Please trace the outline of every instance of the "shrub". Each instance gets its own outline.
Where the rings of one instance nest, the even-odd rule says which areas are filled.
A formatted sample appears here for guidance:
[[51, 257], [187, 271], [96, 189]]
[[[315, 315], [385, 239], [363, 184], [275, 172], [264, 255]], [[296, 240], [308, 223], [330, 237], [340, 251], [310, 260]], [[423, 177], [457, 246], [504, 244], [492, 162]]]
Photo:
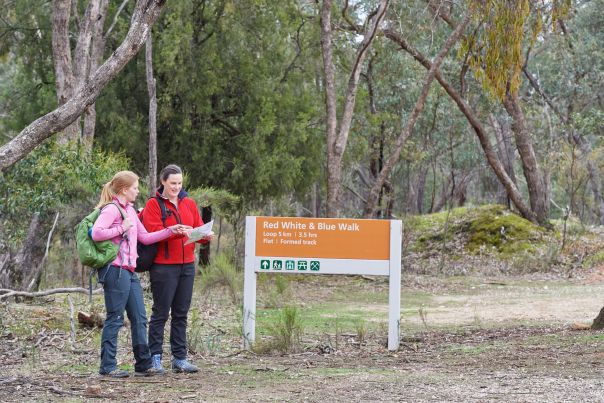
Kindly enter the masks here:
[[203, 292], [207, 292], [212, 289], [218, 286], [221, 286], [226, 288], [233, 304], [240, 304], [243, 287], [243, 279], [242, 272], [237, 270], [237, 269], [231, 258], [225, 253], [220, 253], [213, 258], [209, 266], [205, 267], [202, 272], [201, 281]]

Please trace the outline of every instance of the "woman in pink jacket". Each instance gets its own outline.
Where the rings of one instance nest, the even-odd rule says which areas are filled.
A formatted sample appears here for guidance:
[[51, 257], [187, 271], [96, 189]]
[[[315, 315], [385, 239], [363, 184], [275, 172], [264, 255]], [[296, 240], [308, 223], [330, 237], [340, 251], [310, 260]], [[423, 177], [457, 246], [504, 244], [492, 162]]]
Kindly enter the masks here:
[[126, 311], [131, 324], [132, 347], [135, 359], [135, 376], [148, 376], [164, 373], [153, 368], [147, 340], [147, 317], [140, 283], [135, 270], [137, 255], [137, 241], [147, 244], [159, 242], [175, 234], [182, 234], [191, 227], [178, 224], [150, 234], [139, 220], [133, 204], [138, 194], [138, 176], [130, 171], [121, 171], [114, 175], [113, 179], [104, 185], [98, 207], [101, 212], [92, 229], [92, 237], [94, 241], [112, 240], [115, 244], [119, 244], [119, 250], [116, 259], [105, 267], [99, 270], [99, 282], [103, 284], [105, 305], [107, 314], [102, 333], [100, 374], [118, 378], [129, 377], [128, 372], [118, 368], [116, 358], [118, 332], [124, 322], [124, 311]]

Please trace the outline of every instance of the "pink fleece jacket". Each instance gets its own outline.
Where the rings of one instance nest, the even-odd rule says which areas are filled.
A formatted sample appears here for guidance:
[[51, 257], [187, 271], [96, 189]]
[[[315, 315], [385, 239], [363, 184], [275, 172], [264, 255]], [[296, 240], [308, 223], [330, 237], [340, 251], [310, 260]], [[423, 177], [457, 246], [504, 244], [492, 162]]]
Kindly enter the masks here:
[[[130, 202], [124, 205], [115, 197], [114, 202], [118, 203], [126, 214], [133, 224], [127, 232], [127, 239], [122, 242], [116, 258], [111, 264], [122, 267], [130, 271], [134, 271], [136, 266], [137, 252], [137, 240], [146, 245], [158, 242], [170, 237], [172, 231], [167, 228], [155, 232], [149, 233], [140, 221], [134, 208]], [[95, 222], [92, 229], [92, 239], [95, 241], [101, 241], [110, 239], [114, 244], [119, 244], [124, 231], [122, 223], [122, 217], [117, 207], [112, 203], [103, 208], [98, 218]]]

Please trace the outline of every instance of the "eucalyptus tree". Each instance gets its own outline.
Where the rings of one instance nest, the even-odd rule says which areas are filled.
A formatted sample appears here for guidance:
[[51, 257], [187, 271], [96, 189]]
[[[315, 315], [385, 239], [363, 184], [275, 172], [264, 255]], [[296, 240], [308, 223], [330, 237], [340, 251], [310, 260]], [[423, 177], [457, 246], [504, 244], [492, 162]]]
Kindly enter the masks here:
[[[523, 73], [532, 93], [534, 107], [545, 119], [539, 122], [543, 136], [548, 134], [558, 141], [567, 141], [571, 149], [576, 149], [579, 155], [575, 164], [587, 173], [593, 203], [585, 208], [579, 206], [570, 185], [566, 187], [567, 199], [557, 201], [568, 205], [572, 214], [588, 211], [587, 220], [591, 215], [598, 224], [604, 224], [604, 197], [602, 187], [602, 173], [598, 162], [600, 153], [598, 138], [602, 133], [603, 127], [601, 123], [604, 107], [601, 95], [604, 90], [602, 75], [604, 68], [604, 55], [600, 46], [604, 38], [601, 23], [601, 8], [604, 4], [603, 0], [575, 2], [569, 18], [561, 19], [557, 22], [557, 34], [546, 37], [527, 52], [527, 62], [523, 67]], [[564, 184], [565, 180], [562, 168], [569, 165], [564, 160], [572, 161], [572, 158], [554, 158], [558, 165], [552, 174]], [[560, 144], [555, 151], [563, 149]], [[569, 171], [568, 178], [572, 178]]]
[[[469, 2], [463, 7], [443, 7], [441, 2], [429, 0], [427, 4], [430, 10], [454, 29], [460, 27], [454, 20], [469, 8], [479, 10], [475, 14], [474, 28], [471, 35], [464, 34], [464, 46], [460, 53], [465, 54], [460, 75], [460, 90], [454, 88], [437, 68], [434, 74], [436, 79], [463, 112], [477, 135], [484, 153], [491, 167], [505, 188], [511, 200], [525, 218], [543, 224], [547, 222], [549, 205], [545, 201], [547, 192], [542, 175], [539, 171], [535, 155], [522, 112], [518, 107], [517, 92], [521, 82], [520, 74], [523, 60], [520, 50], [528, 35], [525, 30], [530, 10], [526, 1], [507, 4], [506, 0], [491, 2]], [[521, 193], [511, 178], [492, 145], [480, 117], [472, 108], [465, 98], [465, 76], [470, 69], [493, 97], [504, 100], [508, 103], [508, 109], [515, 119], [515, 128], [516, 144], [522, 159], [525, 176], [529, 189], [530, 206], [526, 204]], [[384, 30], [384, 34], [412, 56], [428, 70], [434, 65], [404, 37], [405, 35], [397, 31], [396, 24], [392, 23]], [[548, 11], [552, 18], [561, 16], [566, 8], [562, 6]], [[539, 25], [529, 32], [541, 32], [544, 25]], [[504, 24], [508, 19], [512, 24]]]
[[120, 45], [104, 63], [93, 73], [85, 83], [77, 88], [69, 100], [50, 112], [32, 122], [15, 137], [7, 143], [0, 147], [0, 170], [4, 170], [26, 155], [45, 139], [62, 130], [78, 119], [88, 106], [92, 105], [103, 89], [136, 54], [146, 39], [151, 27], [158, 17], [164, 6], [166, 0], [138, 0], [133, 11], [129, 31]]
[[[340, 121], [338, 123], [337, 110], [337, 97], [336, 76], [333, 53], [333, 33], [332, 18], [333, 8], [331, 0], [323, 0], [321, 8], [321, 43], [323, 62], [325, 89], [326, 119], [327, 176], [327, 200], [326, 213], [328, 217], [335, 217], [339, 215], [339, 199], [341, 184], [342, 160], [347, 144], [353, 117], [357, 91], [362, 68], [369, 48], [378, 32], [380, 25], [386, 14], [389, 4], [389, 0], [381, 0], [377, 10], [367, 13], [366, 31], [358, 33], [363, 36], [356, 48], [352, 61], [350, 71], [346, 73], [348, 80], [345, 92]], [[342, 14], [347, 18], [348, 1], [346, 1], [343, 8]], [[351, 25], [356, 26], [354, 20]]]
[[[222, 0], [184, 0], [168, 3], [164, 15], [153, 28], [153, 66], [157, 89], [157, 157], [159, 166], [173, 162], [181, 164], [188, 174], [190, 187], [208, 186], [229, 191], [241, 197], [241, 204], [261, 208], [269, 198], [298, 191], [303, 194], [317, 179], [324, 162], [316, 156], [321, 153], [321, 117], [315, 83], [318, 35], [312, 4], [307, 6], [297, 1], [276, 2], [264, 0], [234, 3]], [[96, 104], [105, 118], [99, 120], [97, 143], [105, 148], [116, 150], [126, 147], [135, 171], [145, 172], [147, 164], [147, 89], [144, 85], [144, 64], [142, 55], [132, 61]]]

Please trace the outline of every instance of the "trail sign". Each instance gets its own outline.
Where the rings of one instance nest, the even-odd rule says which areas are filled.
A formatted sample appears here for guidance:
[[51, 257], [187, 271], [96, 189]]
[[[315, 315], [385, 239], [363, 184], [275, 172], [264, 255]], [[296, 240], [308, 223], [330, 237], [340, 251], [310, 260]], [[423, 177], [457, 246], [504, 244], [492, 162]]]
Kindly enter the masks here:
[[244, 346], [249, 349], [255, 340], [256, 283], [257, 272], [320, 274], [386, 275], [390, 277], [389, 298], [389, 326], [388, 347], [391, 351], [398, 349], [400, 326], [400, 293], [402, 222], [398, 220], [377, 220], [277, 217], [263, 217], [247, 216], [246, 221], [244, 298], [244, 313], [243, 324]]

